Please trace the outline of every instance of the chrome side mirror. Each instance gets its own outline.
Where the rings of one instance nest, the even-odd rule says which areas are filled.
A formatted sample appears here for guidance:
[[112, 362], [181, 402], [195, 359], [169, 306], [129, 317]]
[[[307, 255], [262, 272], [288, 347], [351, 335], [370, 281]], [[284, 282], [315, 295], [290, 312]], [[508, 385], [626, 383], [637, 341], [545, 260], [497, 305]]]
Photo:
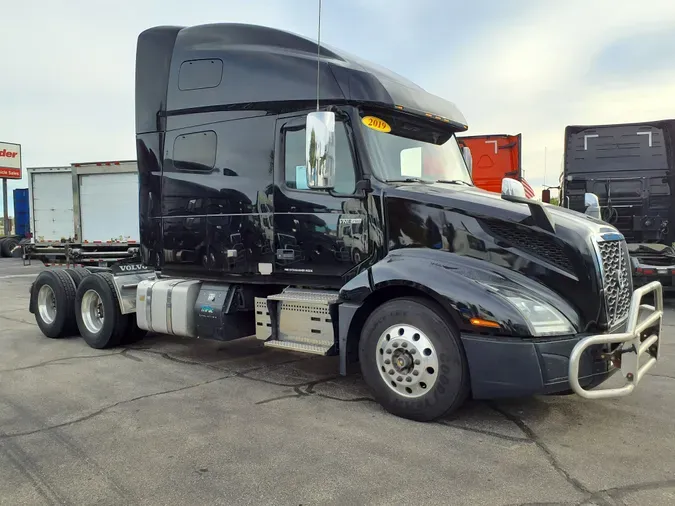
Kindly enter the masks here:
[[330, 112], [317, 111], [308, 114], [306, 120], [306, 163], [305, 167], [308, 187], [312, 189], [332, 189], [335, 184], [335, 113]]
[[467, 166], [470, 176], [472, 173], [472, 156], [470, 148], [466, 146], [462, 146], [462, 155]]
[[523, 184], [519, 181], [514, 179], [508, 178], [504, 178], [502, 181], [502, 187], [501, 191], [502, 195], [507, 195], [519, 197], [526, 198], [525, 190]]
[[601, 214], [600, 210], [599, 199], [597, 195], [593, 193], [585, 193], [584, 196], [585, 214], [586, 214], [600, 220], [601, 218]]

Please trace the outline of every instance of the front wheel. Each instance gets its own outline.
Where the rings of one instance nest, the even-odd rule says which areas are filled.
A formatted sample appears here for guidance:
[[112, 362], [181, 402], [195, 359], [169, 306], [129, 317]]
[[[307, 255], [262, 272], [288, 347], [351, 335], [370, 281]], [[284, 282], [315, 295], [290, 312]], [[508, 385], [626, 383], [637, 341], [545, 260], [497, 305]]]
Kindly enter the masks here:
[[377, 401], [391, 414], [418, 421], [430, 421], [454, 411], [462, 405], [469, 392], [469, 380], [468, 367], [459, 336], [436, 304], [421, 298], [402, 298], [389, 301], [374, 310], [363, 327], [359, 347], [359, 359], [363, 376]]

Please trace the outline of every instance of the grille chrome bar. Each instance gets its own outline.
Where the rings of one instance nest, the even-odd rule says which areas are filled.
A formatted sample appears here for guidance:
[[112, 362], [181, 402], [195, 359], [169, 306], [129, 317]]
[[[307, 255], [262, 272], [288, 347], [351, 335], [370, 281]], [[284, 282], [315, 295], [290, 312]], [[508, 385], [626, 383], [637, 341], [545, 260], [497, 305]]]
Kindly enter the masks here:
[[610, 328], [614, 328], [625, 321], [628, 316], [632, 295], [632, 279], [628, 249], [622, 235], [613, 233], [596, 236], [593, 244], [597, 257], [598, 265], [601, 277], [604, 296], [606, 318]]

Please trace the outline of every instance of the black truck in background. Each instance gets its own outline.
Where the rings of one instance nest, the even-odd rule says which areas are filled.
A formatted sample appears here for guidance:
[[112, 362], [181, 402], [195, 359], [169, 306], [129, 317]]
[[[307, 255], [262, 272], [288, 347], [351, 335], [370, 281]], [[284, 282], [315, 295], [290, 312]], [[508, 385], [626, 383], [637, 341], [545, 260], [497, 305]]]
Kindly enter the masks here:
[[601, 219], [617, 228], [626, 238], [631, 258], [632, 269], [635, 285], [641, 285], [657, 279], [665, 288], [673, 288], [675, 275], [675, 223], [673, 193], [675, 186], [675, 118], [657, 121], [600, 125], [568, 126], [565, 131], [564, 169], [561, 186], [561, 205], [585, 213], [588, 204], [583, 197], [589, 193], [597, 195]]
[[[223, 23], [190, 27], [168, 26], [149, 28], [138, 36], [136, 64], [136, 137], [139, 185], [140, 259], [120, 263], [103, 272], [81, 269], [42, 271], [31, 287], [30, 309], [43, 333], [51, 339], [79, 333], [92, 348], [107, 348], [140, 338], [145, 332], [226, 341], [253, 336], [272, 349], [337, 357], [333, 364], [344, 376], [356, 362], [375, 399], [391, 413], [416, 420], [432, 420], [456, 409], [470, 396], [477, 399], [574, 392], [586, 398], [627, 396], [658, 359], [663, 305], [661, 285], [657, 282], [633, 290], [625, 241], [616, 228], [591, 216], [527, 199], [521, 182], [505, 177], [500, 194], [476, 188], [471, 178], [469, 156], [459, 148], [456, 134], [467, 130], [467, 121], [455, 105], [382, 67], [291, 33], [266, 27]], [[619, 370], [624, 379], [622, 386], [592, 390]]]

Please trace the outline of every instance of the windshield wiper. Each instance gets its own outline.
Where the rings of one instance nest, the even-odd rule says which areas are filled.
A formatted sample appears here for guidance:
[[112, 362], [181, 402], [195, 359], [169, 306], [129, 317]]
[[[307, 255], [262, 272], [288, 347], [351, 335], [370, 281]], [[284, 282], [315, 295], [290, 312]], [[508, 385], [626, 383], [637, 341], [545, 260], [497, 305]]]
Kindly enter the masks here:
[[387, 179], [386, 182], [392, 183], [403, 182], [407, 182], [411, 183], [415, 182], [431, 184], [434, 181], [430, 181], [419, 178], [411, 177], [407, 178], [395, 179]]
[[474, 186], [466, 181], [455, 179], [452, 180], [439, 180], [435, 181], [438, 183], [453, 184], [462, 184], [468, 186]]

